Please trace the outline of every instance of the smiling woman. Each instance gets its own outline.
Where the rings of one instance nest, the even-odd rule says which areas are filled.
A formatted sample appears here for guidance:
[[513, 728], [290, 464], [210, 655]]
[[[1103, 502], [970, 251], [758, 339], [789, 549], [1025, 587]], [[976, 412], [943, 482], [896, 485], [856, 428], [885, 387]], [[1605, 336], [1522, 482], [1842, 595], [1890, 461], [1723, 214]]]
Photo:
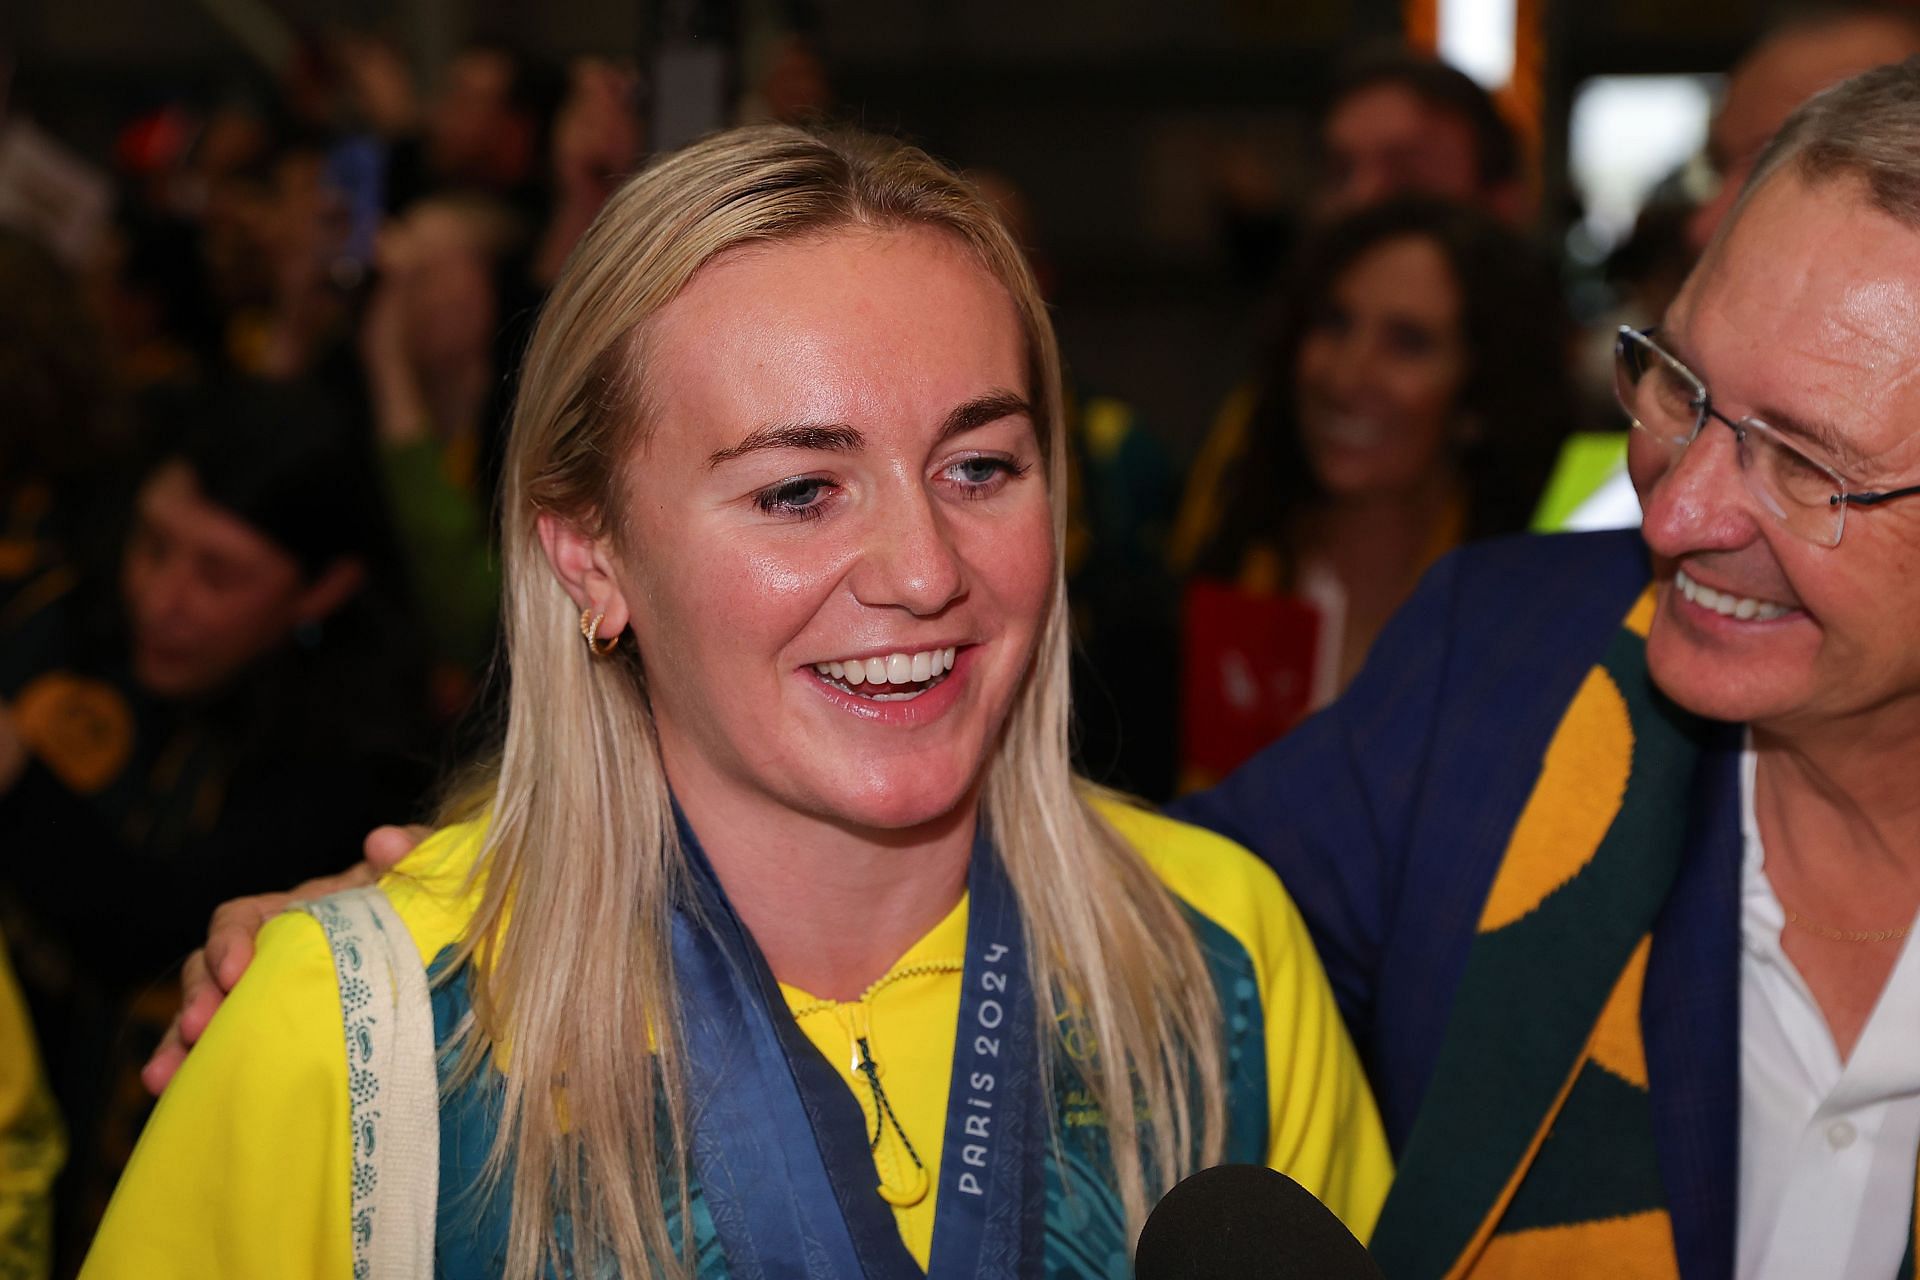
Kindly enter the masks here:
[[1189, 600], [1185, 634], [1187, 786], [1217, 778], [1339, 693], [1355, 677], [1382, 628], [1433, 562], [1463, 541], [1524, 530], [1574, 415], [1567, 363], [1568, 323], [1559, 287], [1543, 258], [1508, 228], [1472, 208], [1408, 196], [1353, 213], [1327, 227], [1302, 249], [1296, 273], [1278, 300], [1276, 332], [1231, 465], [1197, 466], [1182, 538], [1197, 582]]
[[[725, 133], [657, 163], [611, 199], [555, 289], [531, 346], [508, 452], [503, 543], [513, 681], [505, 741], [445, 812], [447, 826], [383, 885], [434, 975], [433, 1032], [441, 1047], [436, 1275], [781, 1274], [896, 1276], [1123, 1275], [1145, 1208], [1181, 1174], [1225, 1158], [1284, 1168], [1365, 1234], [1383, 1196], [1388, 1164], [1375, 1112], [1300, 919], [1271, 875], [1242, 849], [1095, 794], [1069, 767], [1059, 370], [1050, 324], [1019, 249], [974, 190], [916, 149], [769, 127]], [[368, 1260], [362, 1205], [375, 1172], [348, 1139], [364, 1077], [348, 1074], [328, 943], [310, 916], [290, 915], [263, 931], [259, 957], [165, 1097], [104, 1225], [88, 1275], [351, 1275]]]

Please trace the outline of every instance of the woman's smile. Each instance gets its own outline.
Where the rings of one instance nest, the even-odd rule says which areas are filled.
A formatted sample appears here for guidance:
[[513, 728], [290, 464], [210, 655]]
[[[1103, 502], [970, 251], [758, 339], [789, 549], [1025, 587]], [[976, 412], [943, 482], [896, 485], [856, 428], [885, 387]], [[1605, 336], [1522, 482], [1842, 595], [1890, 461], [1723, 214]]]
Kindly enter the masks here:
[[897, 650], [880, 655], [817, 663], [813, 666], [817, 674], [836, 688], [877, 701], [903, 701], [916, 697], [944, 679], [955, 663], [958, 646], [944, 646], [907, 652]]
[[[968, 674], [980, 645], [956, 645], [908, 652], [901, 651], [802, 668], [799, 677], [810, 682], [832, 706], [868, 724], [896, 728], [915, 728], [932, 725], [953, 711], [968, 695]], [[883, 677], [877, 681], [869, 677], [876, 669]]]

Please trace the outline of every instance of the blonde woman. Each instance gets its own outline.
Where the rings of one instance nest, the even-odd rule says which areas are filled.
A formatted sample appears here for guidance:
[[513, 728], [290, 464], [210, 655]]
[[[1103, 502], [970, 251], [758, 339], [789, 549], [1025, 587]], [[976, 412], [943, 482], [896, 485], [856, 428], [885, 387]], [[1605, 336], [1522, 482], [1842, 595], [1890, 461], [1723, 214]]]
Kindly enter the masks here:
[[[513, 680], [504, 747], [384, 887], [431, 970], [441, 1076], [437, 1275], [1125, 1275], [1133, 1236], [1156, 1195], [1189, 1170], [1222, 1160], [1265, 1161], [1293, 1175], [1365, 1236], [1390, 1175], [1378, 1119], [1305, 931], [1273, 875], [1237, 846], [1097, 796], [1068, 766], [1059, 368], [1050, 324], [1019, 250], [973, 189], [916, 149], [768, 126], [723, 134], [658, 162], [611, 199], [556, 285], [529, 352], [505, 478], [505, 623]], [[162, 1100], [102, 1226], [88, 1277], [355, 1275], [341, 1002], [327, 943], [310, 915], [287, 915], [262, 932], [258, 957]]]

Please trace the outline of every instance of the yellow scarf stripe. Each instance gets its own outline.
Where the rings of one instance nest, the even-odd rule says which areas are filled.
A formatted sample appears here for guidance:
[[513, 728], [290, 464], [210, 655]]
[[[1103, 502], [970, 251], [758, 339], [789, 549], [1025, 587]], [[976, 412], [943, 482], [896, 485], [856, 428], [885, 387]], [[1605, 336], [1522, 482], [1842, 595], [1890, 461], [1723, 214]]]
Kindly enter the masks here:
[[1649, 1078], [1640, 1020], [1640, 1006], [1651, 948], [1650, 934], [1636, 949], [1621, 977], [1620, 984], [1604, 1009], [1596, 1026], [1588, 1054], [1594, 1063], [1643, 1091], [1649, 1089]]
[[[1565, 1226], [1540, 1228], [1496, 1236], [1471, 1272], [1474, 1280], [1539, 1280], [1543, 1277], [1605, 1275], [1632, 1278], [1678, 1276], [1678, 1263], [1674, 1248], [1669, 1215], [1664, 1211], [1650, 1210], [1622, 1217]], [[1604, 1259], [1604, 1270], [1596, 1270], [1596, 1260]]]
[[1626, 792], [1633, 750], [1633, 732], [1624, 698], [1607, 671], [1596, 667], [1587, 674], [1547, 749], [1541, 773], [1522, 812], [1482, 912], [1478, 931], [1486, 934], [1520, 920], [1588, 865], [1618, 814]]

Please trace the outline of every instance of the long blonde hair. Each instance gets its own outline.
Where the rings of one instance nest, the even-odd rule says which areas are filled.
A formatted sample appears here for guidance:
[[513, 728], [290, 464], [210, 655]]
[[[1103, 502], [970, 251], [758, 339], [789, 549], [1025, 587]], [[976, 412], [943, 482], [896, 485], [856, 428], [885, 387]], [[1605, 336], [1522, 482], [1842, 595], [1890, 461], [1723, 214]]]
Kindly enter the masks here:
[[[682, 1051], [670, 957], [670, 904], [682, 867], [641, 655], [592, 661], [536, 535], [537, 517], [550, 512], [598, 535], [620, 527], [620, 468], [651, 427], [644, 340], [648, 323], [714, 257], [737, 246], [821, 235], [843, 227], [931, 226], [955, 236], [1011, 293], [1025, 328], [1035, 415], [1053, 505], [1056, 569], [1048, 615], [983, 788], [983, 808], [1024, 916], [1047, 1071], [1076, 1070], [1104, 1109], [1123, 1202], [1135, 1230], [1154, 1196], [1185, 1172], [1218, 1159], [1225, 1121], [1218, 1012], [1204, 959], [1174, 900], [1134, 850], [1099, 817], [1069, 763], [1068, 626], [1059, 554], [1065, 511], [1066, 459], [1058, 356], [1050, 321], [1022, 253], [991, 209], [967, 183], [917, 149], [880, 139], [767, 126], [725, 132], [658, 161], [615, 193], [575, 250], [541, 317], [527, 356], [504, 475], [505, 634], [512, 676], [503, 750], [445, 816], [487, 814], [484, 899], [455, 960], [469, 969], [474, 1013], [455, 1041], [464, 1080], [491, 1054], [504, 1071], [502, 1117], [487, 1168], [496, 1179], [512, 1168], [507, 1275], [528, 1278], [562, 1250], [554, 1224], [566, 1219], [575, 1275], [615, 1262], [624, 1275], [685, 1274], [667, 1225], [667, 1200], [688, 1194]], [[1065, 1063], [1055, 1022], [1073, 1016], [1098, 1048], [1091, 1062]]]

